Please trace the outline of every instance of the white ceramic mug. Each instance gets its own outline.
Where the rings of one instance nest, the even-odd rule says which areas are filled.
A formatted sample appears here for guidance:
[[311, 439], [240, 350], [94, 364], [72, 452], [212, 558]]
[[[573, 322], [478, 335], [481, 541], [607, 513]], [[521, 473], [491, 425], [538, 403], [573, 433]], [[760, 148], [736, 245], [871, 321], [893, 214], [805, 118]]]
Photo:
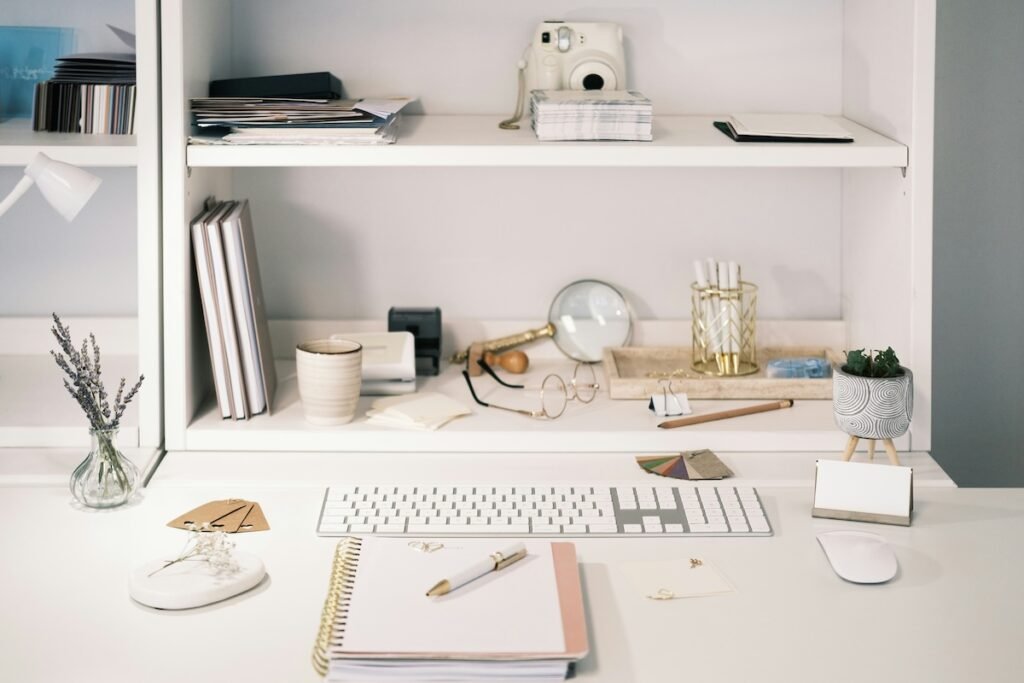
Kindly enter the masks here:
[[357, 342], [344, 339], [321, 339], [304, 342], [296, 346], [298, 388], [306, 420], [315, 425], [339, 425], [349, 423], [354, 417], [360, 393], [362, 369], [362, 346]]

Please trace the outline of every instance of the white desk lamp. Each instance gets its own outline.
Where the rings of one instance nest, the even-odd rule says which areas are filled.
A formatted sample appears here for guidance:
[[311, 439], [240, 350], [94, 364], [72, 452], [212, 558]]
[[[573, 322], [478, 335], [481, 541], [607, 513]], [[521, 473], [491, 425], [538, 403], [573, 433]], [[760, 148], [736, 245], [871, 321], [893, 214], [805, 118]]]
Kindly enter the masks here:
[[101, 183], [101, 179], [90, 173], [70, 164], [54, 160], [39, 151], [25, 170], [25, 175], [4, 200], [0, 204], [0, 217], [34, 184], [38, 186], [40, 191], [52, 207], [69, 222], [73, 220], [95, 192]]

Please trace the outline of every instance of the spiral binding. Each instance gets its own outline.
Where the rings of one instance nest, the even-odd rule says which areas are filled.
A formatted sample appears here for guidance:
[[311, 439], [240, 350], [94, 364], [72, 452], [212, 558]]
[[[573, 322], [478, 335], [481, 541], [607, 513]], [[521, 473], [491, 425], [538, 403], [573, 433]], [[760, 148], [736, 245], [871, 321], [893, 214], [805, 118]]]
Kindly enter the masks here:
[[329, 652], [333, 649], [341, 646], [345, 631], [349, 607], [361, 550], [362, 540], [355, 537], [344, 537], [337, 543], [328, 591], [323, 610], [318, 634], [312, 653], [313, 666], [320, 676], [326, 676], [330, 662]]

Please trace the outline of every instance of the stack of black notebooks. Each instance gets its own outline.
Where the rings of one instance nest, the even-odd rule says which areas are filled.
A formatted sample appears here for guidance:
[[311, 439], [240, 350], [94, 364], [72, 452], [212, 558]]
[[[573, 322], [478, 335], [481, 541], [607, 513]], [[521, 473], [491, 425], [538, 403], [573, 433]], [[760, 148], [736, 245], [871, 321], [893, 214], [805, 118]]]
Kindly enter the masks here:
[[133, 53], [89, 53], [62, 57], [57, 60], [54, 78], [36, 85], [33, 120], [33, 130], [40, 131], [96, 134], [133, 134], [136, 92], [136, 59]]

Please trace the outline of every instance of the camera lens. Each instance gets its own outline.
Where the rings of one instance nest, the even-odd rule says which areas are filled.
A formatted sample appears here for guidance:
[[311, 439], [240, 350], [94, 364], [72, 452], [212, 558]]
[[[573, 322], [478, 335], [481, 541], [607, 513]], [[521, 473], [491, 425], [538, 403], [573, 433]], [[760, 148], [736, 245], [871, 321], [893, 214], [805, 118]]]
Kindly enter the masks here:
[[551, 41], [551, 37], [550, 33], [545, 31], [546, 32], [542, 32], [541, 39], [543, 44], [549, 44]]
[[599, 90], [603, 89], [605, 82], [603, 77], [597, 74], [592, 73], [585, 76], [582, 81], [583, 88], [586, 90]]

